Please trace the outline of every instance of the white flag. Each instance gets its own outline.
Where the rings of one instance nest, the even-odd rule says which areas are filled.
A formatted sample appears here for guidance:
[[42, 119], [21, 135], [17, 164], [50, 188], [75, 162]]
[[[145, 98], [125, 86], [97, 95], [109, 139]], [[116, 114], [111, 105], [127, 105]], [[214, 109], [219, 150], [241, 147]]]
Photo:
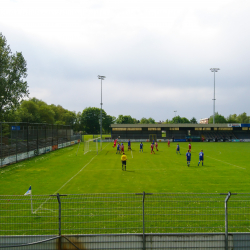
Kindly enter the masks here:
[[24, 195], [30, 195], [31, 193], [31, 185], [28, 190]]

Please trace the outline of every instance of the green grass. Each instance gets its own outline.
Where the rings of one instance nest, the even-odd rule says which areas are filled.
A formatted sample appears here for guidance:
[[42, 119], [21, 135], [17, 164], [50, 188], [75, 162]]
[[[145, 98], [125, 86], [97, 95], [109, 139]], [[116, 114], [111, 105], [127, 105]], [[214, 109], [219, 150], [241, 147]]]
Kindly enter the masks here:
[[[112, 147], [113, 143], [103, 143], [103, 149], [97, 156], [94, 152], [90, 152], [84, 155], [82, 143], [76, 156], [78, 145], [59, 150], [8, 166], [0, 169], [0, 194], [18, 195], [23, 194], [30, 185], [32, 185], [33, 194], [52, 194], [56, 192], [69, 194], [90, 193], [110, 193], [157, 192], [193, 192], [218, 193], [231, 191], [232, 192], [249, 192], [250, 188], [250, 176], [249, 174], [250, 168], [249, 164], [250, 158], [249, 152], [250, 148], [250, 143], [192, 143], [192, 151], [191, 166], [187, 168], [186, 163], [185, 155], [188, 143], [180, 143], [181, 155], [176, 155], [175, 150], [176, 143], [171, 143], [171, 147], [167, 148], [167, 143], [159, 143], [159, 151], [154, 155], [150, 155], [150, 143], [144, 143], [144, 153], [139, 153], [139, 143], [132, 143], [132, 152], [125, 151], [128, 157], [127, 164], [127, 171], [122, 171], [121, 166], [120, 155], [116, 155], [116, 149]], [[204, 150], [205, 157], [204, 166], [197, 166], [200, 149]], [[71, 181], [68, 180], [75, 176]]]
[[[62, 234], [79, 233], [142, 233], [142, 195], [134, 195], [143, 191], [154, 194], [145, 197], [145, 233], [206, 232], [224, 232], [224, 196], [218, 194], [230, 191], [234, 193], [248, 193], [250, 186], [249, 163], [250, 157], [248, 153], [250, 147], [250, 143], [192, 143], [192, 152], [191, 165], [187, 168], [185, 155], [189, 143], [180, 143], [181, 155], [175, 154], [176, 143], [171, 143], [171, 148], [165, 143], [159, 143], [159, 151], [152, 155], [150, 153], [150, 143], [144, 143], [144, 152], [139, 154], [139, 143], [132, 142], [132, 153], [127, 151], [127, 147], [125, 143], [125, 151], [127, 155], [127, 171], [121, 171], [121, 155], [117, 155], [112, 143], [103, 143], [103, 150], [97, 154], [92, 151], [84, 155], [82, 142], [76, 157], [78, 145], [62, 149], [5, 167], [0, 169], [0, 195], [22, 195], [20, 196], [2, 196], [0, 200], [1, 216], [0, 215], [1, 235], [40, 234], [58, 234], [58, 203], [56, 199], [44, 194], [85, 194], [61, 197], [62, 201]], [[237, 195], [230, 198], [229, 207], [229, 231], [248, 232], [248, 225], [245, 221], [249, 208], [249, 197]], [[31, 214], [30, 196], [22, 196], [28, 189], [32, 184], [33, 204], [36, 213]], [[204, 166], [197, 166], [199, 153], [202, 148], [205, 155]], [[179, 193], [173, 195], [169, 193]]]

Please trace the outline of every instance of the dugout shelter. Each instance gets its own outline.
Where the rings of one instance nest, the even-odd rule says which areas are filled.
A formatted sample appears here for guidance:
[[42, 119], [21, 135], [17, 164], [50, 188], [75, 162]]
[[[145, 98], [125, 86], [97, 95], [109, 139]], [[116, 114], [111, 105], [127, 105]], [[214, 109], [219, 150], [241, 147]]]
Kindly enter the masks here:
[[210, 141], [220, 141], [243, 140], [250, 140], [250, 124], [231, 124], [227, 123], [221, 124], [192, 124], [189, 123], [185, 124], [111, 124], [111, 133], [112, 139], [120, 138], [123, 139], [146, 139], [150, 141], [158, 139], [164, 140], [165, 139], [171, 139], [175, 141], [203, 141], [201, 140]]

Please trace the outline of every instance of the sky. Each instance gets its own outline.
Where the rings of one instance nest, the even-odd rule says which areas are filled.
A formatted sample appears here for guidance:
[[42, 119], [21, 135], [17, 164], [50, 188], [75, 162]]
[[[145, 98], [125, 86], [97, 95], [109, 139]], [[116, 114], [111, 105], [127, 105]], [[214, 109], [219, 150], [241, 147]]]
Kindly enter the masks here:
[[[81, 112], [88, 107], [101, 107], [101, 95], [104, 109], [110, 116], [129, 115], [137, 119], [152, 117], [156, 122], [174, 118], [175, 114], [190, 119], [194, 117], [198, 120], [213, 116], [214, 75], [209, 68], [221, 68], [215, 75], [215, 111], [227, 117], [231, 114], [240, 114], [245, 112], [249, 115], [250, 100], [249, 96], [250, 66], [250, 34], [249, 30], [250, 16], [250, 1], [245, 0], [144, 0], [5, 0], [0, 0], [0, 31], [6, 39], [13, 53], [17, 51], [22, 53], [27, 62], [28, 72], [27, 80], [30, 94], [29, 98], [35, 97], [51, 104], [59, 105], [71, 111]], [[106, 76], [105, 81], [98, 80], [98, 75]]]

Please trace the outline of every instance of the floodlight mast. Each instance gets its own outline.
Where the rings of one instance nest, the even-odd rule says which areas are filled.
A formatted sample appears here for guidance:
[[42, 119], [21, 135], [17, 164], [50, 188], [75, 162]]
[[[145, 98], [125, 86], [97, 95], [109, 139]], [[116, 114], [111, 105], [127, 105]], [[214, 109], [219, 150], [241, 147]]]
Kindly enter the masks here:
[[[174, 110], [175, 116], [175, 117], [176, 118], [176, 114], [177, 110], [175, 112]], [[175, 120], [176, 123], [176, 119]]]
[[[101, 142], [102, 142], [102, 104], [103, 106], [102, 99], [102, 80], [103, 80], [107, 77], [99, 75], [98, 74], [98, 79], [101, 79], [101, 103], [99, 104], [101, 104], [100, 119], [100, 132]], [[102, 143], [101, 144], [100, 142], [101, 148], [102, 151]]]
[[214, 101], [213, 106], [213, 124], [215, 124], [215, 99], [216, 101], [215, 96], [215, 73], [219, 71], [217, 70], [221, 70], [218, 68], [210, 68], [211, 72], [214, 72], [214, 98], [212, 100]]

